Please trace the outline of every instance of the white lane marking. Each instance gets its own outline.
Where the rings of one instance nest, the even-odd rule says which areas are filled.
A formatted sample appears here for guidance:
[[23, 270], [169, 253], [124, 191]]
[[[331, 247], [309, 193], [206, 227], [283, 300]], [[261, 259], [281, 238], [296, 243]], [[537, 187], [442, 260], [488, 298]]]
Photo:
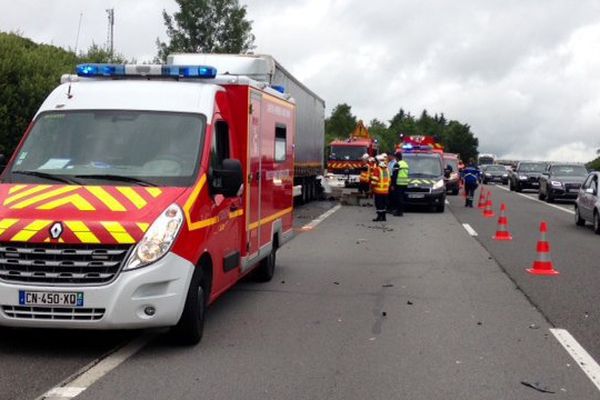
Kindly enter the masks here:
[[71, 399], [76, 397], [105, 375], [135, 354], [157, 336], [157, 333], [149, 333], [133, 340], [123, 347], [104, 358], [91, 363], [63, 382], [58, 386], [53, 388], [38, 398], [39, 400], [62, 399]]
[[311, 230], [313, 229], [327, 218], [339, 210], [342, 206], [341, 205], [337, 205], [321, 215], [307, 224], [302, 227], [302, 230]]
[[469, 234], [470, 235], [474, 237], [478, 236], [477, 232], [467, 223], [463, 223], [462, 225], [464, 228]]
[[600, 391], [600, 366], [566, 329], [550, 329], [551, 332], [580, 367], [596, 387]]
[[[515, 194], [528, 199], [532, 201], [538, 202], [545, 205], [568, 213], [574, 215], [575, 213], [574, 211], [554, 204], [550, 204], [528, 195], [527, 194], [515, 192]], [[501, 187], [502, 186], [496, 186], [499, 188], [506, 191], [511, 191], [507, 188]]]

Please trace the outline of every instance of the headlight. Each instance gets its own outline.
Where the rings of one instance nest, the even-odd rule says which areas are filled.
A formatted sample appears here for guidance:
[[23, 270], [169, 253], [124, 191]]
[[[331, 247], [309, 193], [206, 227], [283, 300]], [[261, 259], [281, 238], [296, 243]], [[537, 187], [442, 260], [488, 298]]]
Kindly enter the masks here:
[[551, 185], [557, 187], [562, 187], [562, 183], [558, 181], [551, 181]]
[[486, 178], [487, 177], [491, 177], [491, 174], [489, 173], [485, 173]]
[[444, 188], [444, 181], [442, 180], [440, 180], [436, 182], [432, 187], [433, 190], [438, 190]]
[[124, 270], [130, 270], [148, 265], [156, 261], [165, 255], [171, 248], [179, 232], [183, 222], [183, 213], [180, 207], [176, 204], [172, 204], [154, 221], [145, 234], [141, 241], [137, 244], [129, 258]]
[[526, 180], [529, 178], [526, 176], [522, 175], [518, 177], [520, 178], [518, 179], [522, 180]]
[[507, 178], [508, 176], [508, 174], [503, 174], [502, 176], [503, 178]]

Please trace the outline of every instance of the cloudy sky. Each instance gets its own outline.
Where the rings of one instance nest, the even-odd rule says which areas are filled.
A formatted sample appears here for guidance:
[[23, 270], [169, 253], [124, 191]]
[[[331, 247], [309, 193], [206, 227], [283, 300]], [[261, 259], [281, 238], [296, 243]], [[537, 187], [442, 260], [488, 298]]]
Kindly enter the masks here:
[[[288, 69], [328, 102], [328, 113], [337, 103], [351, 104], [353, 113], [366, 121], [376, 118], [387, 122], [401, 107], [417, 116], [425, 107], [431, 114], [443, 112], [449, 118], [469, 123], [480, 140], [480, 151], [496, 153], [502, 157], [589, 161], [600, 147], [600, 0], [369, 0], [241, 0], [247, 7], [256, 37], [256, 52], [272, 54]], [[36, 41], [74, 48], [79, 20], [82, 13], [82, 25], [78, 46], [85, 49], [93, 42], [105, 45], [107, 34], [106, 8], [115, 7], [115, 44], [117, 51], [129, 58], [148, 61], [156, 54], [155, 39], [165, 37], [161, 14], [162, 8], [172, 13], [177, 7], [175, 1], [165, 0], [0, 0], [0, 31], [17, 31]]]

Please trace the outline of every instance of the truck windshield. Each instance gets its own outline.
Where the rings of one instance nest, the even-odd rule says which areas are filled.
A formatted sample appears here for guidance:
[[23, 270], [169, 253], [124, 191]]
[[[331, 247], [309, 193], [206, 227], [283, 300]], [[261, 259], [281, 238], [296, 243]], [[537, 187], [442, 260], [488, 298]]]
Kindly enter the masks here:
[[366, 147], [352, 146], [331, 146], [331, 150], [330, 157], [331, 160], [360, 160], [363, 155], [368, 152]]
[[176, 113], [137, 111], [104, 110], [100, 111], [77, 111], [44, 113], [37, 119], [14, 161], [9, 178], [11, 182], [48, 182], [48, 180], [87, 184], [91, 181], [122, 185], [188, 186], [192, 184], [197, 173], [205, 128], [205, 119], [203, 115]]
[[440, 156], [436, 154], [405, 154], [403, 158], [409, 165], [409, 177], [427, 177], [431, 178], [440, 177], [442, 174], [442, 165]]

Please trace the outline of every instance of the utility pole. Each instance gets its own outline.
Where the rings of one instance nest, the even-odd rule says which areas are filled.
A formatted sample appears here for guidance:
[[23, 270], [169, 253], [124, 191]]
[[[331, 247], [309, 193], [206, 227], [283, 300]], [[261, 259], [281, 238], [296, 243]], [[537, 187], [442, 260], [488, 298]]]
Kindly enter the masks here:
[[110, 61], [112, 61], [114, 52], [114, 8], [110, 8], [112, 9], [106, 9], [106, 11], [108, 15], [108, 27], [107, 48], [109, 55]]

